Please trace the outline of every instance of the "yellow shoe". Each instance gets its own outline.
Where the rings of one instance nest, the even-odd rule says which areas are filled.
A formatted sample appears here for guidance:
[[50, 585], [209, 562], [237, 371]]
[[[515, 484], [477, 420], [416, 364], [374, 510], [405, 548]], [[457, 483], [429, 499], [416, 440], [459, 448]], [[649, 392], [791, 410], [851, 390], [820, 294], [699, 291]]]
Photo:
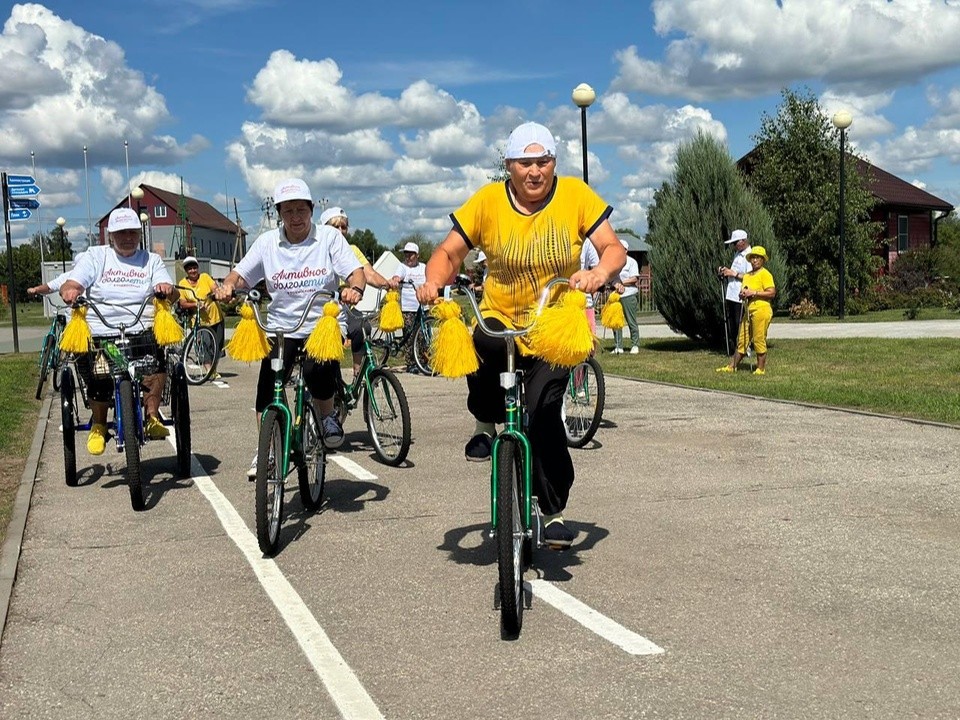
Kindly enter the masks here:
[[146, 424], [145, 433], [149, 439], [163, 439], [169, 436], [169, 431], [157, 417], [149, 417]]
[[105, 424], [93, 424], [89, 432], [87, 443], [88, 452], [92, 455], [100, 455], [104, 453], [107, 436], [107, 429]]
[[728, 364], [723, 366], [716, 369], [716, 372], [725, 373], [730, 373], [734, 372], [734, 368], [731, 368]]
[[753, 371], [754, 376], [755, 375], [765, 375], [765, 370], [763, 369], [758, 368]]

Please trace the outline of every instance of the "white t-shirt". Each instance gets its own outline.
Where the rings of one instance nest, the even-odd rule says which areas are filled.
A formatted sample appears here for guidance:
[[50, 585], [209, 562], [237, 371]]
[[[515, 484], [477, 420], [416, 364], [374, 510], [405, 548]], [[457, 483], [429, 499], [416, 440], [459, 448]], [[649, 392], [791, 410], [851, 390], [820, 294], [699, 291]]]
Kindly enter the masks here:
[[[70, 273], [68, 279], [75, 281], [85, 288], [87, 297], [98, 303], [97, 308], [108, 322], [115, 325], [132, 322], [144, 299], [151, 296], [156, 285], [163, 283], [174, 284], [159, 255], [139, 248], [131, 257], [120, 257], [110, 246], [94, 246], [77, 256], [76, 265]], [[117, 335], [119, 331], [103, 325], [96, 313], [91, 308], [86, 315], [93, 337]], [[148, 303], [138, 324], [126, 328], [128, 333], [138, 333], [152, 327], [154, 315], [153, 303]]]
[[412, 282], [414, 285], [405, 284], [401, 285], [401, 309], [405, 312], [414, 312], [421, 306], [416, 297], [416, 288], [425, 283], [425, 264], [420, 262], [414, 268], [401, 263], [396, 272], [396, 276], [402, 281]]
[[[581, 269], [591, 269], [598, 266], [600, 262], [599, 254], [589, 238], [583, 244], [581, 254], [580, 263]], [[586, 294], [586, 308], [591, 308], [594, 306], [592, 294]]]
[[[748, 245], [744, 250], [736, 255], [731, 264], [730, 268], [739, 274], [745, 274], [752, 271], [752, 267], [746, 257], [751, 250], [751, 246]], [[733, 278], [728, 279], [725, 297], [728, 300], [740, 303], [741, 301], [739, 294], [742, 286], [742, 281]]]
[[[259, 236], [235, 269], [251, 288], [264, 279], [271, 300], [268, 307], [269, 327], [282, 329], [295, 327], [312, 294], [320, 289], [337, 293], [340, 278], [346, 278], [361, 265], [343, 235], [334, 227], [312, 225], [309, 236], [300, 243], [290, 243], [281, 229], [270, 230]], [[308, 319], [300, 329], [286, 335], [291, 338], [307, 338], [322, 315], [325, 299], [314, 300]]]
[[[638, 264], [636, 260], [628, 255], [624, 266], [621, 270], [619, 276], [621, 284], [630, 278], [639, 277], [640, 273]], [[629, 297], [638, 294], [639, 290], [638, 285], [625, 285], [620, 297]]]

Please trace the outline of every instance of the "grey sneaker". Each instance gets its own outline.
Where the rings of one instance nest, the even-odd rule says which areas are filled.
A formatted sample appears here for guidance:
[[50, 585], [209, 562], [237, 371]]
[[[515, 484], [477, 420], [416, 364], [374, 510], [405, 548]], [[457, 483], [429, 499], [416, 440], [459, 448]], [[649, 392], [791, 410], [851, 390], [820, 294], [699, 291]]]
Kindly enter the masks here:
[[329, 449], [335, 449], [341, 446], [344, 440], [344, 432], [336, 412], [336, 410], [322, 418], [321, 427], [324, 445]]
[[247, 472], [248, 479], [253, 480], [256, 478], [257, 470], [258, 455], [255, 455]]

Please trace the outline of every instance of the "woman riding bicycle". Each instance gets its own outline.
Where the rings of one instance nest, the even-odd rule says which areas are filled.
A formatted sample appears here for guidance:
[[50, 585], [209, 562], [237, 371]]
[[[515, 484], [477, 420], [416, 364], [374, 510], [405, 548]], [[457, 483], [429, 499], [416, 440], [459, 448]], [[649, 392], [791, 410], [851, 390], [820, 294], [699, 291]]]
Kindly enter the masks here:
[[[526, 327], [531, 321], [542, 289], [554, 277], [570, 277], [570, 287], [592, 293], [618, 274], [626, 259], [624, 251], [608, 221], [612, 209], [580, 179], [555, 177], [556, 145], [550, 130], [534, 122], [518, 126], [508, 138], [505, 162], [509, 177], [505, 182], [491, 183], [480, 189], [451, 217], [454, 227], [432, 255], [426, 267], [426, 281], [416, 292], [421, 303], [434, 303], [441, 289], [458, 270], [472, 246], [485, 252], [489, 268], [480, 309], [488, 325], [495, 329]], [[545, 522], [544, 538], [550, 545], [569, 546], [575, 535], [565, 526], [562, 515], [575, 476], [561, 413], [569, 368], [554, 368], [532, 354], [524, 338], [517, 339], [517, 367], [523, 369], [534, 474], [534, 487]], [[505, 341], [475, 332], [474, 342], [481, 361], [477, 372], [467, 377], [469, 410], [477, 421], [475, 433], [464, 449], [468, 460], [489, 460], [496, 423], [504, 421], [504, 394], [498, 375], [506, 369]], [[581, 245], [589, 236], [601, 257], [599, 265], [589, 270], [580, 270]]]
[[[299, 320], [311, 297], [318, 290], [338, 291], [340, 277], [346, 278], [346, 285], [340, 292], [341, 301], [353, 305], [360, 301], [366, 284], [362, 267], [342, 234], [333, 226], [313, 224], [312, 219], [314, 204], [309, 188], [303, 180], [295, 178], [281, 181], [272, 195], [283, 226], [259, 236], [245, 256], [227, 276], [214, 294], [218, 300], [230, 300], [236, 288], [252, 288], [263, 280], [270, 298], [268, 309], [271, 325], [291, 328]], [[318, 362], [307, 356], [303, 362], [303, 376], [321, 419], [321, 430], [325, 446], [332, 449], [340, 446], [345, 437], [334, 407], [334, 397], [340, 373], [339, 361]], [[323, 312], [322, 304], [314, 304], [307, 322], [300, 329], [284, 337], [284, 373], [289, 376], [296, 358]], [[261, 361], [255, 406], [258, 417], [273, 399], [274, 377], [269, 361], [279, 353], [276, 344], [268, 357]], [[256, 457], [250, 469], [256, 474]], [[341, 329], [345, 325], [341, 314]]]
[[[174, 301], [179, 297], [161, 257], [140, 247], [142, 227], [139, 216], [132, 209], [122, 207], [112, 211], [109, 216], [107, 230], [110, 245], [93, 247], [79, 255], [74, 268], [59, 289], [60, 296], [69, 306], [84, 292], [94, 301], [106, 321], [117, 325], [130, 321], [141, 301], [157, 292]], [[155, 371], [144, 376], [141, 382], [145, 389], [143, 401], [146, 417], [145, 434], [152, 439], [162, 439], [170, 434], [158, 414], [166, 377], [163, 351], [158, 348], [152, 331], [154, 308], [148, 303], [138, 324], [127, 333], [131, 359], [152, 357]], [[94, 376], [92, 352], [77, 356], [76, 368], [87, 388], [92, 414], [92, 424], [87, 443], [88, 450], [93, 456], [104, 453], [107, 436], [107, 414], [114, 397], [114, 383], [112, 377]], [[96, 347], [105, 340], [117, 338], [116, 330], [106, 327], [95, 313], [90, 313], [87, 318]]]
[[[185, 276], [182, 287], [188, 288], [194, 292], [181, 293], [179, 306], [182, 310], [193, 313], [199, 308], [201, 326], [210, 328], [216, 341], [216, 347], [201, 347], [202, 360], [208, 374], [214, 360], [214, 353], [218, 353], [224, 346], [224, 332], [225, 320], [218, 304], [209, 297], [218, 284], [209, 274], [200, 271], [198, 260], [192, 256], [188, 256], [183, 259], [183, 265]], [[217, 380], [220, 376], [218, 372], [210, 377]]]

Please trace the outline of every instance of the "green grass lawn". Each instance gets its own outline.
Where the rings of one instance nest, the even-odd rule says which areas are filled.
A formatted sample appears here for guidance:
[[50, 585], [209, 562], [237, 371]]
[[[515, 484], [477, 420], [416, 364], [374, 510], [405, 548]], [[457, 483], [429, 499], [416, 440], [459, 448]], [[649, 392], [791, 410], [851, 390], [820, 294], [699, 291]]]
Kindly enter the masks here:
[[3, 410], [0, 414], [0, 542], [2, 542], [36, 425], [35, 421], [40, 403], [35, 398], [38, 355], [34, 354], [0, 355], [0, 406]]

